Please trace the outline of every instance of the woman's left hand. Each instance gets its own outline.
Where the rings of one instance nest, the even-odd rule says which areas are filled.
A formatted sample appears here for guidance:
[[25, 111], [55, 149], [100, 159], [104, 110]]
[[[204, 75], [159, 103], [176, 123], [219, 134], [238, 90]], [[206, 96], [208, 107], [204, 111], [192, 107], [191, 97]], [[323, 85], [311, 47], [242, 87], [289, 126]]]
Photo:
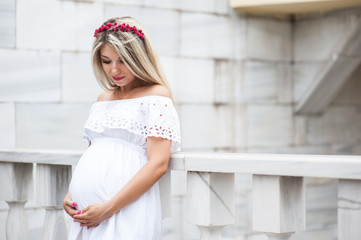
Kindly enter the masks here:
[[87, 227], [89, 228], [98, 226], [101, 222], [109, 218], [113, 215], [110, 210], [110, 207], [106, 204], [108, 203], [98, 203], [90, 205], [89, 206], [82, 210], [80, 214], [74, 216], [74, 220], [75, 222], [79, 222], [81, 227]]

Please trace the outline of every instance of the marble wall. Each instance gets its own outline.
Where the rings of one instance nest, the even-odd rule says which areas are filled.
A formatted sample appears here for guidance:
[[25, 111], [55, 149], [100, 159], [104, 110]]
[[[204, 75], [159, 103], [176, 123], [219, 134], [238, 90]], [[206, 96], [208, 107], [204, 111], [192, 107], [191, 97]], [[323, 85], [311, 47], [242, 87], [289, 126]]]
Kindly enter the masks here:
[[0, 2], [0, 18], [2, 25], [1, 23], [0, 30], [0, 48], [13, 48], [15, 47], [15, 43], [16, 21], [16, 4], [15, 0], [5, 0]]
[[[352, 55], [357, 58], [361, 57], [359, 53], [361, 46], [357, 46], [356, 50], [351, 53], [345, 53], [344, 49], [352, 47], [352, 43], [348, 43], [346, 37], [352, 27], [358, 26], [360, 19], [359, 13], [361, 9], [356, 8], [333, 13], [306, 18], [295, 23], [294, 42], [294, 102], [298, 101], [306, 89], [324, 68], [326, 63], [334, 55], [339, 53]], [[360, 94], [355, 93], [360, 89], [361, 79], [361, 64], [351, 75], [340, 89], [329, 106], [320, 113], [316, 115], [300, 115], [296, 116], [298, 123], [295, 129], [295, 134], [299, 139], [295, 142], [296, 146], [324, 146], [329, 154], [344, 154], [359, 155], [361, 151], [360, 138], [361, 131], [360, 124]]]
[[[361, 154], [361, 100], [359, 92], [361, 85], [361, 65], [351, 76], [330, 105], [320, 115], [300, 115], [294, 113], [294, 106], [308, 86], [321, 70], [333, 50], [342, 45], [345, 30], [357, 20], [361, 10], [355, 9], [297, 19], [295, 22], [266, 16], [255, 16], [238, 13], [231, 9], [227, 0], [196, 1], [184, 0], [106, 0], [83, 1], [39, 0], [5, 0], [0, 3], [0, 18], [2, 23], [0, 27], [0, 62], [2, 67], [0, 73], [0, 147], [58, 149], [86, 149], [86, 144], [81, 141], [82, 129], [90, 107], [102, 90], [93, 76], [90, 64], [90, 53], [93, 31], [106, 19], [114, 16], [129, 15], [138, 19], [149, 32], [171, 87], [181, 122], [183, 151], [290, 153], [325, 154]], [[328, 240], [334, 235], [336, 220], [336, 199], [334, 181], [308, 179], [307, 184], [308, 232], [298, 234], [294, 239]], [[236, 176], [237, 215], [236, 224], [228, 227], [224, 231], [225, 239], [263, 239], [253, 232], [249, 215], [251, 183], [249, 176]], [[180, 193], [176, 189], [184, 189], [185, 175], [177, 172], [174, 179], [178, 187], [174, 187], [173, 207], [175, 215], [165, 221], [165, 239], [196, 239], [199, 235], [197, 228], [185, 222], [185, 191]], [[41, 222], [37, 225], [30, 220], [31, 240], [41, 232]], [[30, 203], [28, 212], [32, 219], [45, 214]], [[1, 205], [0, 215], [1, 231], [7, 207]], [[0, 230], [0, 240], [5, 238]]]

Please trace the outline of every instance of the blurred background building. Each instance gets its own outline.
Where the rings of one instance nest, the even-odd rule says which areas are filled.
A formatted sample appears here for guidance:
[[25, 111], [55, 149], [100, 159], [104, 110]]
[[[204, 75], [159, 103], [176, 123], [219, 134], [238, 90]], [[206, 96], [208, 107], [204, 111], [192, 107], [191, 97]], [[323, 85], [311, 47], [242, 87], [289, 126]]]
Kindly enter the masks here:
[[[360, 1], [314, 1], [168, 0], [0, 0], [0, 148], [7, 148], [84, 150], [88, 146], [81, 140], [83, 128], [91, 106], [101, 91], [93, 75], [90, 63], [90, 54], [94, 29], [100, 26], [106, 19], [116, 16], [132, 16], [138, 19], [148, 31], [158, 53], [167, 78], [170, 83], [182, 127], [182, 150], [186, 152], [234, 152], [361, 155], [361, 12]], [[307, 179], [307, 231], [294, 235], [294, 240], [306, 239], [325, 240], [337, 239], [337, 197], [335, 180], [323, 179]], [[174, 172], [172, 209], [174, 214], [171, 218], [164, 220], [164, 239], [196, 239], [200, 236], [197, 228], [186, 223], [185, 212], [185, 174]], [[224, 239], [265, 239], [252, 231], [250, 215], [250, 176], [236, 175], [236, 223], [223, 229]], [[41, 239], [44, 209], [39, 208], [35, 200], [27, 203], [26, 207], [29, 218], [29, 239]], [[8, 206], [0, 200], [0, 240], [5, 240], [5, 224]]]

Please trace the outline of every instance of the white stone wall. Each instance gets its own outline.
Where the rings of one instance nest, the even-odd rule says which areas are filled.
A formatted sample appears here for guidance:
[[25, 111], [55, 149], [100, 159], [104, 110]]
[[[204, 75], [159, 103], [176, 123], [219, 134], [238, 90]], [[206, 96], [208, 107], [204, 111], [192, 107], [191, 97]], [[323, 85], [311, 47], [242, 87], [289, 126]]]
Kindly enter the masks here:
[[[345, 29], [357, 19], [358, 9], [300, 19], [293, 23], [286, 19], [240, 14], [230, 8], [227, 0], [196, 1], [184, 0], [109, 0], [105, 1], [19, 0], [2, 0], [0, 6], [0, 45], [0, 114], [0, 147], [60, 149], [83, 149], [87, 147], [81, 140], [83, 125], [88, 115], [88, 111], [101, 89], [96, 82], [90, 66], [90, 54], [93, 32], [104, 20], [114, 16], [129, 15], [138, 19], [148, 31], [158, 53], [166, 75], [172, 89], [182, 128], [183, 151], [205, 151], [327, 154], [361, 154], [361, 98], [359, 92], [361, 85], [361, 67], [352, 75], [329, 107], [320, 115], [298, 115], [294, 113], [294, 105], [328, 59], [331, 52], [341, 44]], [[336, 199], [334, 181], [309, 179], [307, 196], [308, 216], [308, 232], [298, 234], [294, 239], [330, 240], [336, 235]], [[198, 230], [185, 222], [185, 176], [181, 173], [174, 173], [173, 206], [174, 217], [164, 220], [164, 239], [196, 239], [199, 235]], [[224, 229], [225, 239], [263, 239], [251, 231], [250, 206], [251, 199], [250, 176], [240, 175], [236, 177], [237, 215], [236, 224]], [[36, 203], [29, 203], [30, 239], [39, 239], [44, 211], [36, 208]], [[6, 206], [1, 202], [0, 219], [0, 240], [5, 239], [5, 228]]]
[[[361, 64], [346, 81], [330, 105], [319, 114], [315, 115], [294, 115], [294, 148], [295, 152], [318, 154], [361, 155], [361, 103], [360, 99], [361, 69]], [[306, 89], [323, 69], [328, 61], [333, 55], [338, 53], [345, 44], [347, 33], [352, 26], [358, 23], [361, 9], [351, 9], [307, 18], [296, 22], [294, 28], [294, 62], [293, 99], [296, 104]], [[307, 198], [307, 220], [308, 232], [297, 234], [294, 239], [337, 239], [337, 181], [328, 179], [308, 179]], [[289, 152], [291, 149], [285, 149], [278, 152]], [[361, 45], [356, 48], [361, 50]]]
[[[361, 152], [361, 147], [360, 108], [361, 104], [359, 91], [361, 82], [361, 67], [360, 65], [348, 79], [330, 105], [321, 114], [313, 116], [295, 116], [298, 122], [295, 130], [297, 137], [296, 144], [300, 146], [323, 146], [327, 154], [350, 154], [359, 155]], [[294, 101], [297, 102], [302, 94], [324, 67], [333, 54], [337, 54], [346, 43], [346, 37], [350, 28], [359, 23], [361, 9], [356, 8], [348, 10], [302, 20], [295, 23], [294, 60]], [[360, 58], [359, 54], [355, 51], [349, 55]], [[356, 46], [356, 49], [361, 49], [361, 46]], [[351, 42], [348, 47], [353, 47]]]

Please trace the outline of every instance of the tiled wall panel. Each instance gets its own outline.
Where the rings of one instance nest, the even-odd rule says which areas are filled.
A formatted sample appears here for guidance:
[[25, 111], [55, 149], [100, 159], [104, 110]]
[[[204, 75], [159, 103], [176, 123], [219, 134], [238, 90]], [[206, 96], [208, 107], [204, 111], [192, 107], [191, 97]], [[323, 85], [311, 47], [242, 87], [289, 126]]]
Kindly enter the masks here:
[[310, 144], [331, 144], [350, 143], [355, 142], [359, 140], [361, 135], [361, 112], [358, 107], [346, 106], [332, 106], [325, 110], [325, 111], [322, 115], [318, 116], [309, 117], [307, 128], [307, 142]]
[[100, 27], [105, 20], [103, 14], [103, 5], [99, 3], [92, 3], [86, 2], [82, 3], [78, 2], [75, 3], [70, 1], [62, 1], [60, 6], [61, 20], [61, 34], [60, 45], [61, 49], [69, 51], [91, 51], [92, 45], [94, 40], [93, 35], [96, 28]]
[[16, 9], [15, 0], [2, 0], [0, 4], [0, 47], [13, 48], [15, 47], [16, 43], [15, 35], [16, 25]]
[[277, 75], [278, 77], [277, 65], [272, 63], [252, 61], [248, 61], [245, 65], [244, 74], [244, 90], [246, 101], [251, 103], [254, 102], [271, 102], [275, 103], [277, 95]]
[[82, 141], [83, 127], [88, 116], [90, 108], [90, 104], [51, 104], [47, 103], [41, 104], [18, 104], [16, 108], [16, 132], [17, 148], [60, 149], [85, 149], [88, 145]]
[[0, 101], [11, 101], [34, 102], [54, 102], [60, 100], [60, 54], [56, 51], [43, 51], [21, 50], [12, 50], [0, 49], [0, 60], [3, 69], [0, 73]]
[[296, 22], [295, 26], [294, 49], [294, 57], [295, 61], [321, 61], [329, 59], [334, 54], [339, 52], [339, 47], [341, 47], [346, 39], [347, 34], [354, 25], [358, 23], [355, 15], [343, 13], [345, 14], [337, 14], [307, 19]]
[[181, 9], [183, 10], [196, 11], [215, 13], [226, 14], [228, 11], [229, 6], [229, 2], [226, 0], [200, 0], [196, 1], [190, 0], [182, 0], [181, 2], [180, 0]]
[[63, 2], [57, 1], [47, 1], [35, 0], [31, 1], [25, 0], [17, 0], [16, 23], [16, 42], [17, 48], [24, 49], [47, 49], [58, 50], [60, 49], [62, 36], [66, 32], [61, 32], [62, 28], [61, 7]]
[[180, 114], [182, 139], [183, 143], [182, 146], [184, 151], [190, 151], [200, 149], [207, 151], [212, 151], [218, 148], [229, 148], [232, 144], [233, 138], [232, 119], [232, 109], [227, 106], [215, 106], [207, 104], [203, 104], [201, 105], [183, 105], [178, 108]]
[[296, 63], [293, 67], [293, 84], [294, 92], [293, 97], [295, 102], [299, 102], [304, 96], [305, 92], [307, 92], [308, 88], [310, 88], [312, 84], [315, 80], [321, 70], [325, 67], [325, 63], [323, 62], [305, 62], [303, 63]]
[[287, 62], [291, 61], [292, 57], [291, 34], [291, 23], [288, 21], [275, 20], [271, 19], [255, 18], [248, 18], [247, 25], [247, 33], [245, 37], [247, 42], [246, 44], [247, 52], [247, 57], [253, 59], [259, 59], [271, 61], [280, 61]]
[[15, 105], [11, 103], [0, 103], [0, 114], [1, 118], [0, 123], [0, 147], [15, 147]]
[[361, 87], [361, 64], [355, 71], [349, 79], [344, 85], [336, 97], [335, 96], [334, 103], [337, 104], [348, 104], [361, 105], [361, 93], [360, 95]]
[[293, 144], [293, 128], [292, 109], [290, 106], [264, 105], [247, 105], [247, 147], [259, 147], [282, 146], [287, 146]]
[[67, 53], [62, 53], [62, 72], [61, 76], [62, 80], [62, 102], [95, 102], [102, 89], [96, 80], [91, 66], [91, 55], [88, 53]]
[[160, 59], [165, 69], [165, 73], [167, 77], [173, 92], [174, 100], [178, 103], [213, 103], [214, 85], [213, 86], [214, 78], [214, 61], [207, 59], [199, 59], [177, 58], [169, 58], [164, 57]]
[[201, 13], [182, 13], [181, 20], [181, 56], [198, 57], [229, 58], [234, 57], [232, 50], [234, 40], [231, 36], [233, 35], [231, 31], [230, 24], [231, 21], [228, 17]]

